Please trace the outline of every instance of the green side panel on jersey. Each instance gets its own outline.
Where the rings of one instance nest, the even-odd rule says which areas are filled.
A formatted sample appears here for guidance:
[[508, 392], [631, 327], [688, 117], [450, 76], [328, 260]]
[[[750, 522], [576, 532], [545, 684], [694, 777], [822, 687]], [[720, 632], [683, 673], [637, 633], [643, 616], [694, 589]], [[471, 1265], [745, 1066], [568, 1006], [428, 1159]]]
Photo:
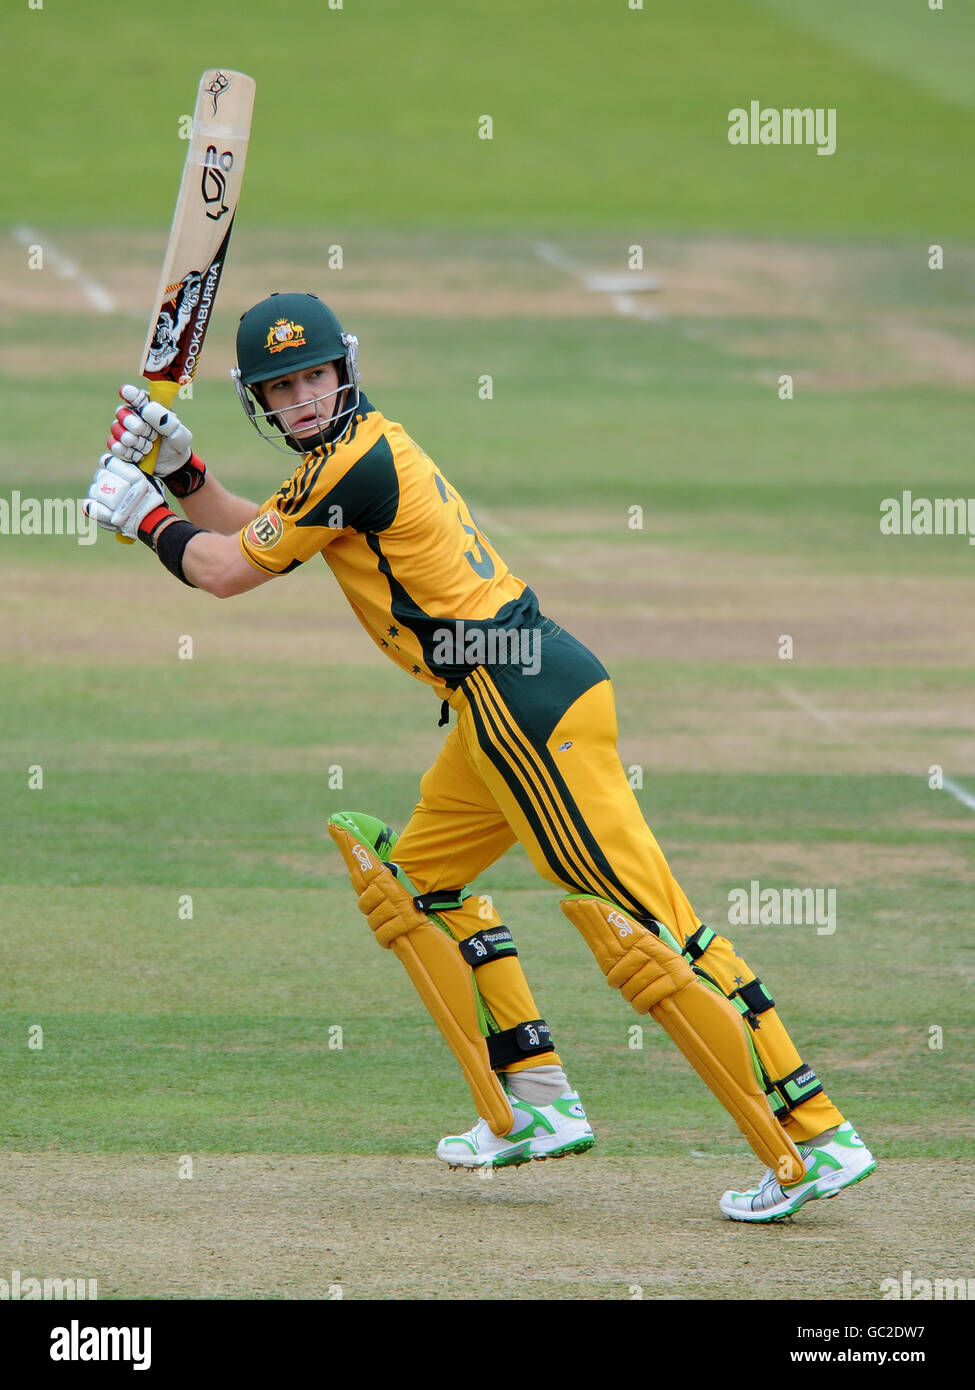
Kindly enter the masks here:
[[[399, 480], [390, 446], [384, 434], [306, 514], [297, 518], [294, 524], [299, 527], [321, 527], [336, 530], [352, 527], [358, 532], [381, 532], [391, 525], [396, 516], [400, 498]], [[328, 461], [326, 457], [318, 467], [327, 469]], [[316, 468], [310, 476], [316, 480], [320, 473]]]

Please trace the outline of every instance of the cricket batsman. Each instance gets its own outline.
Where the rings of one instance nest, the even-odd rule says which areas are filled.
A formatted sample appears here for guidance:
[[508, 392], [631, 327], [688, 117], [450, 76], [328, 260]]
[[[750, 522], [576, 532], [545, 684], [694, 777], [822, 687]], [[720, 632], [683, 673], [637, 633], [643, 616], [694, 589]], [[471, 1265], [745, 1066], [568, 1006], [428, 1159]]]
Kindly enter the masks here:
[[[596, 1139], [522, 969], [512, 932], [488, 898], [468, 888], [518, 840], [541, 876], [563, 890], [562, 911], [585, 939], [606, 979], [641, 1014], [652, 1014], [727, 1110], [767, 1169], [755, 1187], [722, 1195], [720, 1210], [737, 1222], [771, 1222], [789, 1217], [812, 1199], [833, 1196], [872, 1173], [876, 1162], [794, 1045], [767, 989], [730, 943], [697, 917], [644, 820], [619, 759], [613, 687], [598, 657], [541, 611], [535, 593], [510, 571], [454, 486], [401, 425], [385, 418], [360, 389], [357, 341], [315, 295], [281, 292], [250, 308], [238, 324], [235, 384], [246, 415], [262, 437], [291, 457], [285, 482], [261, 505], [228, 492], [194, 451], [190, 432], [176, 415], [135, 386], [125, 386], [86, 506], [102, 527], [143, 541], [177, 580], [222, 598], [243, 594], [321, 555], [371, 639], [403, 672], [432, 688], [441, 704], [441, 725], [456, 717], [420, 787], [420, 800], [399, 837], [382, 817], [347, 811], [332, 815], [328, 827], [346, 862], [359, 905], [379, 943], [397, 955], [462, 1068], [479, 1115], [471, 1130], [441, 1139], [436, 1156], [453, 1168], [494, 1168], [585, 1152]], [[158, 439], [160, 447], [152, 479], [138, 468]], [[166, 502], [163, 484], [182, 507], [182, 518]]]

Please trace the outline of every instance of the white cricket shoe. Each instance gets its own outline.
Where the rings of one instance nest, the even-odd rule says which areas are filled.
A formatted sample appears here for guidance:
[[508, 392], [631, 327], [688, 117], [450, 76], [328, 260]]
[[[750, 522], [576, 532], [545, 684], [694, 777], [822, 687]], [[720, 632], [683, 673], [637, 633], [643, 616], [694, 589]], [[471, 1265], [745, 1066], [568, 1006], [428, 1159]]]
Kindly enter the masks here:
[[732, 1221], [771, 1222], [790, 1217], [809, 1201], [821, 1197], [832, 1198], [844, 1189], [866, 1178], [878, 1165], [849, 1122], [839, 1126], [831, 1139], [823, 1144], [798, 1146], [807, 1171], [798, 1183], [782, 1187], [772, 1169], [767, 1170], [757, 1186], [744, 1192], [726, 1191], [720, 1200], [720, 1208]]
[[445, 1136], [437, 1146], [437, 1157], [453, 1168], [499, 1168], [583, 1152], [593, 1147], [596, 1141], [578, 1094], [570, 1091], [557, 1098], [552, 1105], [533, 1106], [509, 1093], [509, 1098], [515, 1118], [515, 1127], [503, 1138], [497, 1137], [482, 1117], [468, 1133]]

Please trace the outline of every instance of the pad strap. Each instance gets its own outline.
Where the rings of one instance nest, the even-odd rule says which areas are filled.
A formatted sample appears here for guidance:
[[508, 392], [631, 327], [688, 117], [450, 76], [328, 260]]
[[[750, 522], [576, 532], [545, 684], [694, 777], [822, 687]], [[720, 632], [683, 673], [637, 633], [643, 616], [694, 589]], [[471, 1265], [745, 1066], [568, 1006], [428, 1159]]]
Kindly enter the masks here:
[[526, 1056], [554, 1051], [550, 1028], [543, 1020], [538, 1019], [522, 1023], [513, 1028], [490, 1034], [486, 1039], [491, 1067], [496, 1072], [524, 1060]]
[[417, 910], [425, 914], [458, 909], [470, 895], [470, 890], [464, 888], [435, 890], [429, 893], [415, 896], [413, 900]]
[[782, 1079], [771, 1081], [772, 1091], [769, 1095], [769, 1101], [777, 1117], [781, 1114], [790, 1112], [805, 1101], [822, 1092], [823, 1088], [814, 1070], [803, 1062], [797, 1069]]
[[514, 957], [518, 955], [510, 930], [504, 924], [478, 932], [458, 943], [461, 954], [468, 965], [475, 969], [500, 957]]
[[717, 934], [703, 923], [685, 942], [683, 950], [684, 956], [693, 964], [704, 954]]
[[744, 1016], [752, 1028], [756, 1027], [758, 1020], [757, 1016], [774, 1007], [774, 999], [758, 977], [733, 991], [727, 996], [740, 1008], [744, 1005]]

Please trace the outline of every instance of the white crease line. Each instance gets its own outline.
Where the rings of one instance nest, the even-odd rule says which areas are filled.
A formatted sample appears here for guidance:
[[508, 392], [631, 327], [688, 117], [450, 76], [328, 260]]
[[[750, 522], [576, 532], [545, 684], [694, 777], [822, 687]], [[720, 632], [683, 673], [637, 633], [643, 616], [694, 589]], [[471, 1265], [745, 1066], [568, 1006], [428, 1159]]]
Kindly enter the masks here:
[[620, 315], [640, 318], [649, 321], [659, 321], [663, 316], [655, 309], [640, 303], [634, 296], [638, 294], [656, 291], [661, 288], [661, 279], [648, 273], [632, 272], [590, 272], [577, 264], [555, 245], [547, 242], [534, 243], [533, 251], [542, 260], [556, 268], [580, 280], [589, 291], [608, 295], [613, 306]]
[[[838, 722], [796, 691], [784, 685], [777, 685], [776, 689], [796, 705], [821, 723], [832, 732], [849, 741], [862, 744], [861, 739], [855, 734], [843, 728]], [[975, 811], [975, 796], [948, 778], [942, 777], [942, 788], [950, 793], [957, 800], [969, 809]], [[917, 775], [912, 769], [904, 775]]]
[[639, 318], [648, 321], [661, 321], [665, 316], [658, 310], [648, 305], [639, 303], [631, 294], [625, 294], [617, 293], [612, 296], [613, 305], [621, 315]]
[[943, 778], [942, 783], [943, 789], [948, 790], [958, 800], [967, 807], [975, 812], [975, 797], [957, 784], [947, 778]]
[[798, 707], [836, 734], [848, 741], [858, 741], [855, 735], [846, 730], [831, 717], [798, 692], [785, 685], [777, 685], [777, 689]]
[[97, 281], [82, 271], [78, 265], [60, 252], [51, 242], [29, 227], [20, 225], [11, 230], [11, 237], [17, 243], [26, 247], [38, 245], [64, 279], [75, 283], [92, 305], [101, 313], [114, 313], [117, 308], [115, 300]]
[[556, 247], [550, 243], [536, 243], [533, 248], [534, 252], [541, 259], [557, 268], [572, 274], [578, 274], [578, 267], [572, 262]]

